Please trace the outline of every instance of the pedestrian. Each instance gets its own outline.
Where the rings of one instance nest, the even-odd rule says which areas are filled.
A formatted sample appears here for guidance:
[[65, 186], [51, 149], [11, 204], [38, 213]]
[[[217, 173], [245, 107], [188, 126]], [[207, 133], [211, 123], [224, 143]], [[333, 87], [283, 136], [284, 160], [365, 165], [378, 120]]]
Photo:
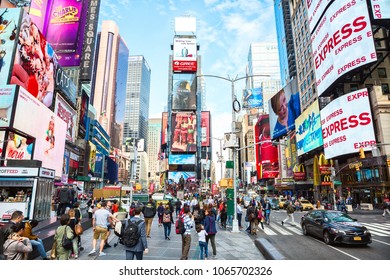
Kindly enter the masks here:
[[[105, 240], [104, 249], [108, 248], [112, 247], [111, 246], [108, 242], [109, 237], [111, 233], [111, 230], [113, 227], [114, 222], [112, 220], [108, 219], [107, 224], [107, 229], [108, 229], [106, 238]], [[107, 202], [106, 200], [106, 208], [109, 213], [114, 214], [112, 210], [112, 203], [109, 199]]]
[[170, 236], [172, 221], [172, 213], [170, 209], [169, 205], [166, 205], [163, 214], [162, 219], [162, 223], [164, 228], [164, 232], [165, 240], [170, 240]]
[[226, 208], [226, 204], [225, 202], [221, 202], [220, 204], [219, 211], [220, 215], [221, 225], [222, 228], [226, 228], [227, 216]]
[[146, 229], [145, 222], [140, 216], [141, 212], [141, 208], [137, 206], [134, 211], [134, 217], [128, 219], [122, 228], [122, 234], [127, 226], [129, 220], [134, 223], [138, 224], [138, 240], [136, 244], [134, 246], [130, 247], [125, 247], [126, 260], [134, 260], [134, 256], [137, 260], [142, 260], [143, 258], [143, 253], [147, 254], [148, 252], [148, 248], [146, 236]]
[[77, 235], [75, 233], [75, 226], [78, 222], [78, 221], [75, 216], [75, 209], [73, 208], [68, 211], [68, 214], [70, 218], [69, 224], [68, 224], [69, 226], [72, 230], [74, 234], [73, 237], [73, 247], [71, 253], [71, 257], [73, 257], [76, 259], [77, 259], [79, 254], [78, 241]]
[[261, 227], [264, 231], [264, 227], [263, 223], [265, 220], [265, 216], [264, 218], [262, 204], [260, 203], [258, 207], [257, 212], [258, 213], [257, 216], [258, 223], [262, 224], [261, 225]]
[[287, 208], [286, 207], [287, 215], [286, 219], [285, 219], [280, 223], [282, 223], [282, 227], [290, 218], [293, 226], [294, 224], [294, 218], [293, 214], [295, 209], [294, 208], [291, 203], [292, 202], [289, 202]]
[[237, 216], [238, 224], [240, 230], [243, 229], [242, 224], [242, 209], [240, 203], [239, 204], [240, 199], [238, 198], [237, 197], [236, 211], [237, 215], [235, 216]]
[[193, 222], [192, 217], [190, 212], [190, 208], [187, 204], [183, 207], [184, 209], [184, 213], [182, 217], [184, 221], [184, 225], [185, 231], [182, 235], [182, 255], [180, 259], [181, 260], [188, 260], [188, 254], [190, 249], [191, 243], [191, 230], [193, 227]]
[[270, 217], [271, 209], [271, 205], [268, 198], [266, 198], [264, 208], [263, 208], [264, 210], [265, 218], [265, 222], [268, 226], [270, 223]]
[[257, 216], [258, 215], [256, 207], [256, 202], [252, 202], [251, 206], [247, 208], [246, 216], [249, 223], [249, 225], [246, 230], [249, 233], [253, 235], [257, 234], [256, 233], [258, 223]]
[[210, 240], [213, 251], [213, 258], [215, 258], [217, 253], [215, 239], [217, 233], [217, 229], [216, 224], [214, 212], [211, 211], [211, 209], [208, 209], [205, 214], [206, 216], [204, 222], [204, 228], [207, 233], [206, 240], [208, 246], [209, 240]]
[[4, 254], [7, 260], [22, 260], [27, 259], [27, 255], [33, 250], [30, 240], [26, 237], [22, 236], [25, 227], [25, 223], [19, 222], [15, 224], [12, 224], [10, 228], [12, 232], [8, 237], [4, 244]]
[[5, 225], [0, 227], [0, 260], [6, 258], [3, 253], [4, 246], [3, 248], [3, 246], [5, 242], [13, 231], [11, 227], [15, 224], [18, 223], [22, 222], [24, 218], [23, 212], [18, 210], [16, 210], [11, 214], [11, 218], [8, 224]]
[[61, 217], [65, 212], [66, 208], [68, 207], [71, 202], [72, 199], [71, 194], [72, 196], [70, 189], [66, 188], [66, 187], [64, 184], [57, 192], [57, 200], [59, 204], [57, 210], [57, 217]]
[[74, 235], [74, 233], [70, 227], [69, 228], [70, 216], [67, 214], [63, 214], [60, 219], [60, 226], [56, 229], [55, 233], [54, 240], [56, 243], [57, 260], [67, 260], [69, 259], [70, 251], [72, 250], [69, 250], [65, 249], [62, 245], [62, 241], [64, 237], [64, 235], [69, 239], [73, 239]]
[[163, 218], [163, 214], [165, 210], [165, 207], [164, 207], [162, 202], [160, 202], [158, 207], [157, 208], [158, 222], [158, 226], [160, 227], [162, 226]]
[[119, 210], [119, 206], [117, 200], [114, 200], [114, 204], [112, 206], [112, 214], [114, 214], [118, 212]]
[[387, 212], [390, 216], [389, 206], [389, 202], [388, 201], [384, 201], [383, 206], [383, 211], [384, 209], [382, 216], [385, 217], [385, 215]]
[[204, 226], [201, 224], [197, 224], [196, 226], [196, 230], [198, 234], [198, 242], [200, 249], [200, 260], [204, 260], [203, 259], [207, 260], [208, 256], [208, 245], [206, 241], [207, 232], [204, 230]]
[[118, 222], [119, 220], [114, 217], [106, 208], [107, 204], [104, 201], [99, 204], [101, 204], [101, 208], [96, 211], [93, 216], [92, 222], [93, 232], [93, 240], [92, 245], [93, 249], [91, 251], [88, 255], [96, 254], [96, 249], [97, 241], [100, 237], [101, 240], [99, 248], [99, 256], [103, 256], [106, 255], [103, 251], [104, 247], [108, 234], [108, 229], [109, 219], [110, 219], [114, 222]]
[[152, 223], [154, 218], [156, 214], [156, 206], [152, 198], [150, 197], [148, 202], [143, 209], [143, 213], [146, 225], [146, 234], [147, 238], [150, 238], [150, 235]]
[[93, 214], [95, 206], [94, 204], [91, 204], [88, 209], [88, 215], [89, 219], [92, 219]]
[[182, 207], [182, 202], [178, 199], [175, 203], [176, 210], [175, 208], [176, 215], [176, 219], [179, 215], [180, 211]]
[[40, 256], [43, 260], [49, 260], [49, 258], [47, 257], [43, 242], [38, 236], [33, 234], [32, 229], [38, 225], [38, 221], [34, 219], [29, 222], [25, 223], [24, 231], [22, 232], [21, 236], [26, 237], [29, 239], [33, 249], [36, 249]]

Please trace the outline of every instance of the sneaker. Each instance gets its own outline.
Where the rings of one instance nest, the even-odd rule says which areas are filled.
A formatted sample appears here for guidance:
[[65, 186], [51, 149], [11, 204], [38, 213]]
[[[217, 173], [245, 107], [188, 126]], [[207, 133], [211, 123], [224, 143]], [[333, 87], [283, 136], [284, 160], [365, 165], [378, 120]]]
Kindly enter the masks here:
[[167, 236], [167, 240], [170, 240], [169, 236], [168, 238]]
[[282, 226], [284, 226], [284, 222], [283, 221], [281, 222]]
[[75, 259], [78, 259], [78, 255], [76, 253], [74, 256]]
[[96, 253], [96, 250], [94, 249], [91, 251], [90, 252], [88, 255], [91, 255]]
[[103, 252], [100, 252], [99, 254], [99, 258], [101, 256], [105, 256], [107, 254]]

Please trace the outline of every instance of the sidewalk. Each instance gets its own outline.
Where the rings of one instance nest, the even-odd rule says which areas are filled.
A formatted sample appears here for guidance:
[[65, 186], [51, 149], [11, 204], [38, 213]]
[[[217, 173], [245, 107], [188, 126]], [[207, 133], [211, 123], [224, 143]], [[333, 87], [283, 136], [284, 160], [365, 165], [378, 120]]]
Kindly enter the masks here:
[[[265, 260], [264, 256], [259, 252], [250, 236], [243, 231], [237, 233], [233, 233], [228, 230], [217, 228], [218, 232], [216, 236], [217, 260], [241, 260], [245, 259], [252, 260]], [[144, 255], [144, 260], [179, 260], [181, 256], [181, 235], [176, 234], [174, 225], [172, 225], [170, 239], [172, 240], [165, 240], [163, 227], [158, 227], [157, 215], [152, 224], [151, 238], [147, 238], [149, 253]], [[87, 255], [92, 249], [93, 230], [90, 228], [85, 231], [81, 237], [82, 246], [85, 248], [79, 255], [79, 260], [125, 260], [124, 246], [120, 244], [115, 248], [114, 245], [118, 239], [112, 229], [109, 238], [109, 244], [113, 247], [104, 249], [106, 256], [98, 257], [98, 254], [90, 256]], [[199, 253], [198, 238], [195, 229], [193, 229], [191, 247], [189, 253], [189, 260], [195, 260], [199, 259]], [[209, 243], [209, 255], [212, 254], [212, 247]], [[99, 245], [100, 240], [97, 241]]]

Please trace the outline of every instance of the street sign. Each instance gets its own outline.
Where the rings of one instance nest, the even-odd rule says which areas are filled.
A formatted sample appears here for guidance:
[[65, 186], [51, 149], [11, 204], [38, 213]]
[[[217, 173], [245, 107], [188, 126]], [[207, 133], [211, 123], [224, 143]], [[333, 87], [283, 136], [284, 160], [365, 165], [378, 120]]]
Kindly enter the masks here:
[[234, 162], [232, 161], [226, 161], [226, 168], [228, 168], [233, 169], [234, 167]]

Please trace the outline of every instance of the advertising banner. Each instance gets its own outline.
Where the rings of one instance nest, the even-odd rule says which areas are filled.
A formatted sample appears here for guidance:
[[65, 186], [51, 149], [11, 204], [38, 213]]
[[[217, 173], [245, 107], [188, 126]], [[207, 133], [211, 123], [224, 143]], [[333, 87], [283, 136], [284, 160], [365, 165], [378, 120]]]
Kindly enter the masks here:
[[374, 42], [367, 5], [365, 0], [357, 0], [353, 1], [347, 0], [340, 0], [332, 3], [326, 12], [315, 31], [311, 37], [315, 70], [317, 81], [318, 97], [340, 77], [357, 68], [377, 60]]
[[89, 171], [92, 175], [95, 171], [96, 158], [97, 150], [96, 145], [95, 145], [90, 141], [88, 141], [90, 146], [90, 153], [88, 167], [88, 173]]
[[250, 89], [245, 89], [243, 92], [242, 108], [245, 109], [249, 109], [262, 107], [263, 105], [263, 97], [262, 88], [254, 88]]
[[196, 84], [197, 80], [195, 74], [173, 74], [172, 105], [172, 110], [196, 110]]
[[390, 17], [390, 1], [388, 0], [370, 0], [374, 19], [389, 19]]
[[35, 138], [35, 145], [33, 159], [42, 161], [42, 167], [49, 167], [55, 170], [56, 177], [61, 177], [62, 171], [64, 150], [65, 150], [66, 127], [66, 123], [57, 116], [57, 115], [35, 99], [25, 90], [25, 89], [21, 88], [19, 90], [14, 117], [13, 127]]
[[46, 34], [46, 29], [47, 25], [46, 22], [48, 19], [50, 12], [50, 8], [52, 4], [52, 0], [31, 0], [31, 3], [29, 11], [30, 16], [39, 29], [44, 34]]
[[173, 72], [197, 72], [197, 47], [195, 38], [191, 38], [175, 37], [173, 45]]
[[255, 145], [256, 161], [256, 167], [258, 179], [276, 178], [279, 172], [278, 153], [277, 147], [272, 145], [271, 140], [270, 134], [269, 115], [260, 115], [257, 122], [254, 128], [254, 136], [255, 142], [261, 142], [261, 144]]
[[8, 159], [19, 160], [31, 160], [34, 149], [34, 139], [25, 137], [18, 134], [10, 131], [8, 134], [8, 140], [7, 138], [5, 157], [8, 161]]
[[6, 128], [10, 126], [13, 110], [13, 103], [14, 105], [16, 86], [14, 85], [4, 85], [0, 87], [0, 127], [2, 127]]
[[103, 154], [98, 153], [96, 154], [95, 167], [94, 176], [97, 177], [101, 178], [102, 177], [103, 163]]
[[10, 9], [0, 8], [0, 85], [4, 85], [8, 83], [11, 69], [13, 64], [13, 54], [16, 46], [17, 40], [16, 33], [17, 35], [17, 27], [19, 24], [20, 16], [22, 9]]
[[57, 63], [55, 65], [55, 89], [59, 91], [71, 102], [72, 106], [76, 107], [76, 98], [77, 90], [76, 86], [72, 80], [64, 71], [61, 66]]
[[322, 131], [321, 124], [320, 114], [318, 100], [317, 100], [312, 104], [296, 119], [295, 124], [296, 130], [297, 152], [298, 156], [306, 153], [314, 149], [323, 145]]
[[77, 115], [75, 110], [71, 108], [71, 107], [57, 92], [56, 96], [55, 105], [54, 111], [57, 116], [65, 122], [67, 126], [66, 131], [66, 140], [71, 141], [69, 142], [74, 142], [75, 138], [76, 128]]
[[370, 150], [372, 149], [372, 145], [376, 143], [370, 106], [369, 95], [367, 89], [362, 89], [342, 96], [334, 100], [321, 110], [321, 119], [324, 151], [326, 159], [333, 158], [340, 155], [359, 152], [359, 149]]
[[63, 162], [62, 170], [61, 183], [66, 184], [68, 184], [69, 173], [70, 159], [70, 153], [69, 151], [65, 149], [64, 155]]
[[170, 154], [169, 157], [169, 162], [168, 160], [169, 165], [192, 165], [196, 163], [196, 159], [195, 154]]
[[196, 113], [191, 112], [181, 112], [179, 113], [172, 113], [171, 120], [172, 124], [171, 125], [171, 146], [172, 144], [171, 151], [174, 152], [196, 152], [196, 138], [197, 134], [196, 127]]
[[206, 147], [210, 146], [210, 112], [208, 111], [205, 111], [201, 112], [201, 143], [202, 147]]
[[17, 50], [15, 57], [10, 84], [16, 84], [27, 90], [31, 95], [35, 97], [46, 106], [50, 107], [53, 101], [54, 87], [54, 75], [56, 60], [55, 54], [52, 48], [37, 27], [31, 20], [28, 14], [24, 13], [20, 27]]
[[168, 112], [162, 112], [162, 120], [161, 141], [161, 145], [167, 144], [168, 132], [167, 127], [168, 129]]
[[86, 91], [82, 88], [81, 98], [79, 123], [79, 134], [82, 139], [84, 139], [86, 135], [87, 124], [88, 120], [87, 121], [88, 115], [89, 97]]
[[269, 100], [269, 108], [273, 108], [269, 112], [270, 126], [271, 134], [271, 138], [274, 139], [284, 135], [291, 131], [295, 129], [295, 122], [296, 118], [300, 115], [301, 111], [300, 106], [299, 93], [296, 79], [293, 79], [281, 90]]
[[175, 182], [175, 183], [179, 183], [181, 176], [183, 176], [184, 180], [195, 180], [196, 178], [196, 172], [192, 172], [176, 171], [171, 171], [169, 172], [168, 173], [168, 180], [171, 180]]
[[335, 0], [306, 0], [307, 10], [307, 16], [308, 14], [310, 32], [314, 32], [313, 31], [321, 16], [330, 3], [334, 1]]

